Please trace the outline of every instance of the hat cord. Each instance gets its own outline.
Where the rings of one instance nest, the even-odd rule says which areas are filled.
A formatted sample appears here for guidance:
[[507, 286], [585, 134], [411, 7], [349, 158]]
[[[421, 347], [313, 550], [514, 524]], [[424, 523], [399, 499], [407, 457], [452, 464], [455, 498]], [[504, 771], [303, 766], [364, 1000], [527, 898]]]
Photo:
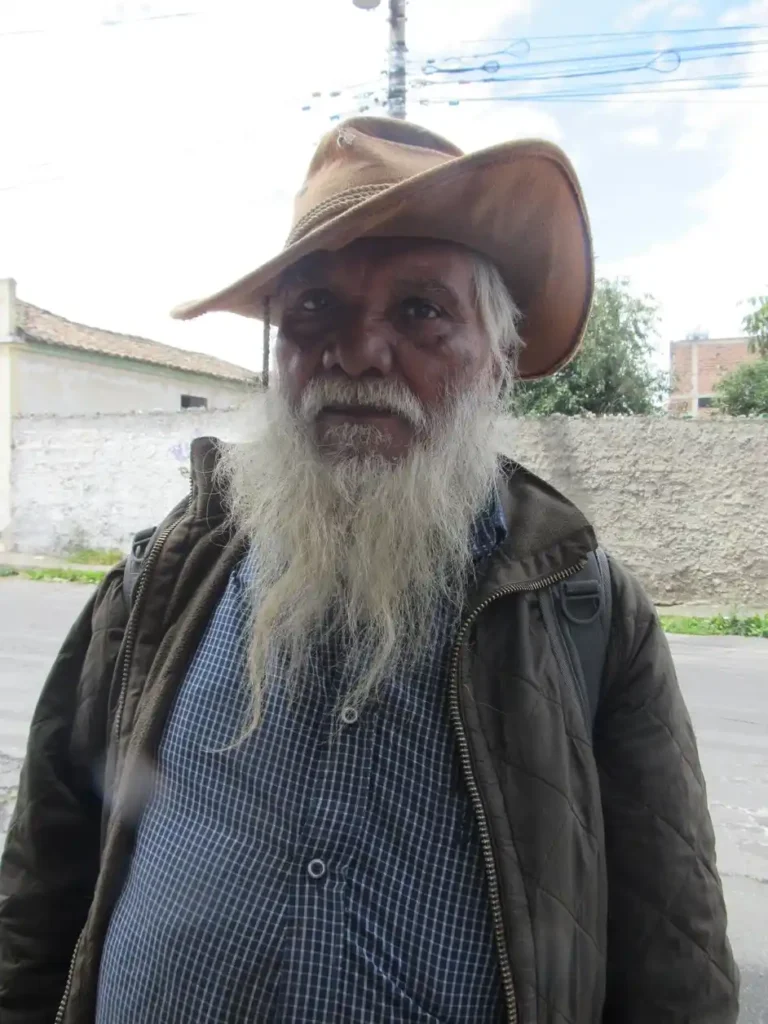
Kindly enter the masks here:
[[293, 227], [285, 244], [286, 248], [294, 244], [321, 223], [333, 216], [343, 212], [394, 187], [396, 181], [387, 183], [363, 185], [348, 188], [322, 201], [301, 217]]
[[262, 385], [265, 390], [269, 385], [270, 338], [271, 334], [270, 305], [270, 298], [268, 295], [263, 302], [263, 344], [262, 367]]

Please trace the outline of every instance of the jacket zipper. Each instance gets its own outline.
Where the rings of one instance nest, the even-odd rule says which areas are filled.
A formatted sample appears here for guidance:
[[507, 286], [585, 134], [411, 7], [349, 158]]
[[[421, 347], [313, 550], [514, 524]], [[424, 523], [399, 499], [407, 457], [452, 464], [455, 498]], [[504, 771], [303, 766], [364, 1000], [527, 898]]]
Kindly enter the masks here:
[[77, 940], [71, 959], [63, 996], [61, 1000], [54, 1020], [54, 1024], [62, 1024], [73, 980], [76, 960], [83, 937], [85, 928], [83, 928]]
[[157, 562], [162, 549], [168, 537], [180, 520], [181, 516], [167, 526], [154, 543], [141, 570], [136, 586], [134, 606], [130, 614], [126, 629], [122, 665], [121, 686], [118, 698], [113, 729], [113, 740], [118, 744], [127, 694], [128, 681], [136, 633], [136, 627], [140, 613], [141, 602], [152, 570]]
[[583, 560], [574, 566], [535, 580], [506, 586], [498, 590], [473, 609], [463, 622], [453, 648], [450, 665], [450, 716], [457, 738], [462, 772], [470, 797], [478, 828], [488, 886], [494, 932], [499, 960], [503, 992], [507, 1011], [508, 1024], [518, 1024], [517, 1004], [510, 958], [505, 939], [503, 911], [500, 895], [500, 885], [489, 825], [473, 770], [468, 740], [460, 708], [459, 689], [459, 667], [461, 651], [470, 630], [482, 612], [497, 600], [512, 594], [538, 591], [558, 583], [579, 572], [587, 562]]
[[[180, 520], [179, 516], [158, 537], [148, 554], [136, 585], [135, 599], [126, 628], [122, 668], [121, 684], [113, 729], [114, 744], [118, 743], [127, 693], [127, 688], [136, 630], [136, 623], [139, 616], [141, 600], [146, 588], [148, 578], [158, 559], [164, 544], [173, 529]], [[53, 1024], [62, 1024], [71, 990], [77, 958], [85, 930], [84, 926], [75, 945], [71, 959], [64, 991]]]

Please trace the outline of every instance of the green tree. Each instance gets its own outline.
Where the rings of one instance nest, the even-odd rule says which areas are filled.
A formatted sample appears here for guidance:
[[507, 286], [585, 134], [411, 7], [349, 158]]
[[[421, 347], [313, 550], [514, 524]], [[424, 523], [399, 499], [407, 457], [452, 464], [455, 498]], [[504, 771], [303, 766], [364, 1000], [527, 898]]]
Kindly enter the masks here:
[[729, 415], [740, 416], [759, 415], [768, 416], [768, 358], [762, 358], [754, 362], [742, 364], [723, 378], [716, 387], [716, 398], [715, 405], [718, 410]]
[[626, 279], [609, 280], [601, 279], [596, 283], [595, 297], [582, 349], [573, 361], [556, 374], [543, 380], [517, 384], [510, 404], [517, 415], [577, 415], [587, 413], [598, 415], [648, 414], [658, 411], [669, 390], [669, 375], [653, 367], [652, 360], [658, 315], [658, 306], [653, 298], [632, 296]]
[[751, 297], [747, 303], [752, 307], [752, 311], [743, 318], [742, 325], [750, 340], [750, 351], [756, 352], [764, 357], [768, 357], [768, 295]]

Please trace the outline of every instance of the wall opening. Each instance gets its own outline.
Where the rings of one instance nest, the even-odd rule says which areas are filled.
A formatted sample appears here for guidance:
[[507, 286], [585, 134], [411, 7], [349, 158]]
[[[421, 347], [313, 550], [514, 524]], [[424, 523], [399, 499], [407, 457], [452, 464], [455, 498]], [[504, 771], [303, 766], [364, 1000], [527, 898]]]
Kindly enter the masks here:
[[205, 397], [181, 394], [181, 409], [198, 408], [202, 408], [207, 409], [208, 405], [208, 401]]

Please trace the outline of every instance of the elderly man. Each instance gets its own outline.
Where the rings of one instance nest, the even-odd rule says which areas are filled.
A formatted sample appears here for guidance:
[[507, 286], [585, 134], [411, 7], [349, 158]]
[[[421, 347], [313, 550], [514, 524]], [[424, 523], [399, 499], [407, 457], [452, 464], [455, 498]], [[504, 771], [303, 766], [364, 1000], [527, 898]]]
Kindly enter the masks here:
[[[538, 377], [563, 365], [578, 347], [591, 299], [592, 269], [587, 219], [572, 168], [558, 148], [542, 143], [511, 143], [465, 157], [448, 141], [407, 123], [357, 117], [323, 139], [312, 161], [285, 251], [228, 289], [177, 311], [183, 317], [224, 309], [277, 322], [279, 386], [266, 403], [256, 395], [248, 440], [228, 447], [206, 438], [193, 445], [191, 494], [156, 531], [137, 575], [122, 565], [107, 577], [67, 638], [40, 699], [2, 868], [0, 1016], [4, 1024], [95, 1024], [405, 1022], [557, 1024], [726, 1024], [737, 1019], [737, 987], [705, 790], [691, 726], [652, 604], [626, 569], [610, 561], [606, 652], [562, 643], [558, 604], [595, 559], [595, 534], [581, 513], [551, 487], [494, 452], [491, 432], [501, 401], [517, 377]], [[579, 685], [595, 674], [583, 658], [603, 668], [593, 715]]]

